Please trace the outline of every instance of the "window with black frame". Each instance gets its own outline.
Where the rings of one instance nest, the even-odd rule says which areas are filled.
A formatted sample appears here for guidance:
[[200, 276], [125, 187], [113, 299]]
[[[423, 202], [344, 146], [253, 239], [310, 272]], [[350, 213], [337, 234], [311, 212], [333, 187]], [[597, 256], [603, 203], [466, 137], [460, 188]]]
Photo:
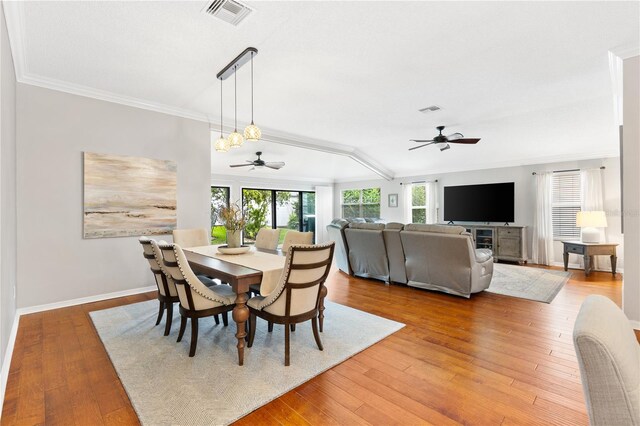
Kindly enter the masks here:
[[212, 244], [224, 244], [226, 241], [226, 231], [219, 218], [220, 211], [221, 209], [229, 206], [230, 202], [230, 187], [212, 186], [211, 189], [211, 238]]

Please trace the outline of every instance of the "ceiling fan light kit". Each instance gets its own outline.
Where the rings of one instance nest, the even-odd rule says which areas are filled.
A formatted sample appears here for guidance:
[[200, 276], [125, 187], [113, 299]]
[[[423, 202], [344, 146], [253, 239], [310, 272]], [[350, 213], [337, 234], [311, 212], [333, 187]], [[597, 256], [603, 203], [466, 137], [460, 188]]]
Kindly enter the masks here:
[[438, 126], [437, 129], [440, 133], [438, 135], [429, 140], [421, 140], [411, 139], [412, 143], [413, 142], [421, 143], [421, 145], [410, 148], [409, 147], [409, 151], [421, 148], [427, 146], [431, 145], [435, 145], [442, 151], [450, 149], [450, 143], [459, 144], [476, 144], [481, 138], [466, 138], [460, 133], [454, 133], [448, 136], [443, 135], [442, 132], [446, 126]]

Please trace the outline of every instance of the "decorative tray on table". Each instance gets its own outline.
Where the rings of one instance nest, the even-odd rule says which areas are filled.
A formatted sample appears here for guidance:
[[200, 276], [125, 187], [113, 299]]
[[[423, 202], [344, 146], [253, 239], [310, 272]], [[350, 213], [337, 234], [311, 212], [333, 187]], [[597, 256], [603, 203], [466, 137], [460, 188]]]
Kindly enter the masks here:
[[240, 247], [234, 248], [230, 248], [226, 245], [222, 245], [217, 248], [220, 253], [225, 254], [233, 255], [246, 253], [246, 252], [250, 251], [251, 247], [247, 245], [243, 245]]

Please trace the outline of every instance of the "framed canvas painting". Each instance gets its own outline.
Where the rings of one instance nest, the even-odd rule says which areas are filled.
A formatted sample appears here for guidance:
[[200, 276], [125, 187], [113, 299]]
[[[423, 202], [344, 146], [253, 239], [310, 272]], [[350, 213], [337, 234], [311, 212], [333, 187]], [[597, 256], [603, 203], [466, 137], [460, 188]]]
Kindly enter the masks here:
[[398, 207], [398, 194], [396, 193], [394, 194], [389, 194], [388, 197], [388, 206], [391, 207]]

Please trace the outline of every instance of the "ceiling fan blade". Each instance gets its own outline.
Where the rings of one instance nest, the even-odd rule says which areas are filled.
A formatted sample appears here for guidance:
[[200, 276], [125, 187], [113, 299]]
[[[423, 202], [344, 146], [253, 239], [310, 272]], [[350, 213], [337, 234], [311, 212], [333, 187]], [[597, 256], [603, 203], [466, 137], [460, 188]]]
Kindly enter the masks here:
[[461, 139], [450, 141], [449, 140], [450, 143], [467, 144], [476, 144], [479, 140], [480, 142], [480, 138], [464, 138], [466, 139]]
[[415, 147], [409, 148], [409, 151], [424, 147], [430, 145], [434, 144], [432, 143], [434, 142], [429, 142], [431, 143], [428, 143], [421, 145]]
[[416, 142], [419, 143], [429, 142], [433, 142], [433, 138], [432, 140], [419, 140], [411, 139], [410, 141]]
[[454, 133], [446, 137], [448, 141], [453, 141], [461, 139], [464, 137], [461, 133]]
[[285, 163], [283, 162], [266, 162], [265, 165], [266, 167], [277, 170], [285, 166]]
[[231, 165], [229, 166], [233, 168], [236, 167], [242, 167], [251, 166], [254, 164], [252, 163], [248, 164], [241, 164]]

